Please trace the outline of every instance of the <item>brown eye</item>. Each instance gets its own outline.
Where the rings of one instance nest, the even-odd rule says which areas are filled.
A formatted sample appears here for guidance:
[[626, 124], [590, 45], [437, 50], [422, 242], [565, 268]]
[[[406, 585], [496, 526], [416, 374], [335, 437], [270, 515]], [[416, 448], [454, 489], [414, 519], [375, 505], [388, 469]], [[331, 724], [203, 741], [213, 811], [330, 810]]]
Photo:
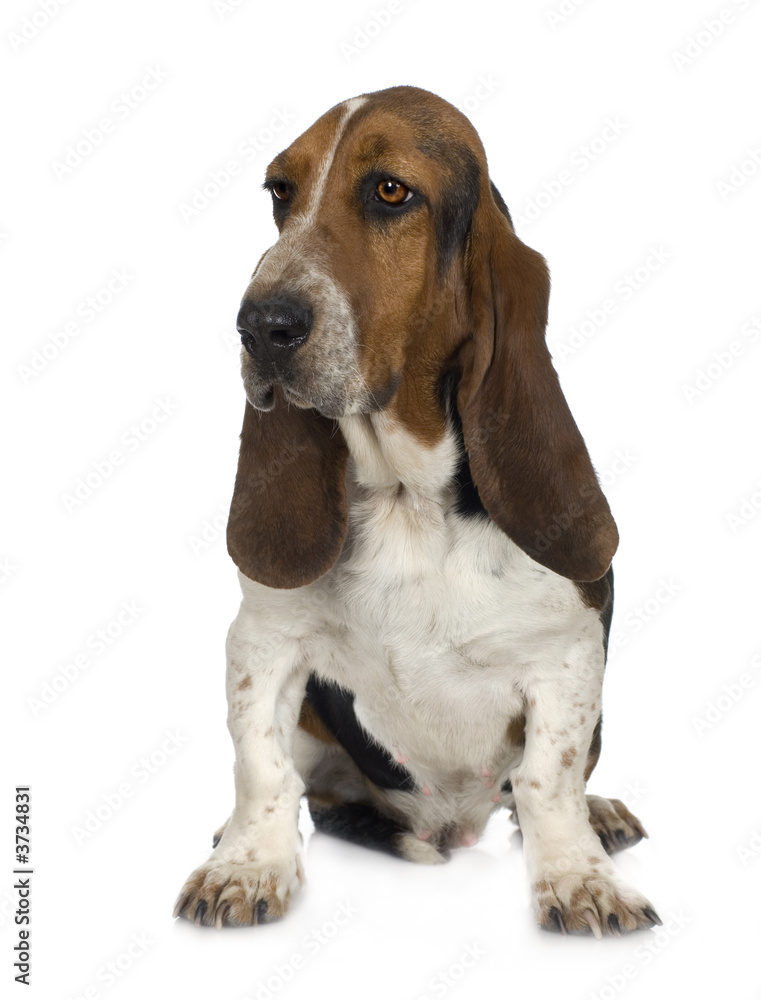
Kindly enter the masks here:
[[285, 182], [276, 182], [271, 189], [276, 198], [280, 201], [285, 202], [289, 201], [291, 196], [291, 190]]
[[379, 199], [388, 204], [397, 205], [401, 204], [410, 199], [412, 193], [407, 187], [399, 182], [389, 179], [385, 179], [378, 183], [376, 189], [376, 193]]

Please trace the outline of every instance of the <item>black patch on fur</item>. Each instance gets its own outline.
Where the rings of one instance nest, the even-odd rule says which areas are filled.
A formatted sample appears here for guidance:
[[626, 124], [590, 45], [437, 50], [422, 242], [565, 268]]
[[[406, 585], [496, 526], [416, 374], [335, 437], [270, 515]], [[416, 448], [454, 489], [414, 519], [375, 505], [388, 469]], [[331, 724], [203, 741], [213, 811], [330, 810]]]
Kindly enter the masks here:
[[612, 564], [607, 573], [603, 579], [607, 582], [609, 589], [607, 596], [600, 615], [603, 628], [603, 642], [606, 658], [607, 655], [609, 636], [613, 612], [614, 592], [614, 580], [613, 569]]
[[588, 754], [588, 759], [591, 758], [596, 762], [599, 758], [601, 750], [602, 714], [598, 718], [592, 737]]
[[395, 839], [406, 830], [394, 820], [384, 816], [371, 806], [357, 803], [346, 803], [323, 808], [317, 807], [309, 801], [310, 814], [317, 830], [339, 837], [357, 845], [391, 854], [397, 857], [403, 857], [402, 853], [395, 844]]
[[407, 770], [395, 762], [385, 750], [376, 743], [360, 724], [354, 712], [354, 694], [330, 682], [321, 680], [311, 673], [306, 690], [306, 697], [323, 723], [344, 748], [362, 773], [380, 788], [407, 791], [415, 791], [415, 781]]
[[372, 412], [382, 411], [390, 404], [399, 388], [401, 381], [401, 373], [393, 373], [391, 376], [387, 385], [381, 389], [376, 390], [371, 393]]
[[443, 375], [439, 386], [440, 400], [443, 410], [447, 415], [457, 440], [461, 457], [459, 465], [455, 473], [451, 488], [455, 495], [455, 512], [465, 517], [484, 517], [488, 519], [489, 515], [481, 501], [477, 488], [472, 478], [468, 457], [465, 448], [461, 421], [456, 402], [459, 383], [459, 372], [449, 371]]
[[498, 189], [496, 187], [493, 182], [490, 182], [492, 194], [499, 210], [504, 214], [510, 223], [512, 229], [514, 228], [511, 216], [508, 208]]
[[444, 179], [440, 203], [433, 206], [437, 246], [437, 269], [440, 280], [455, 256], [463, 252], [466, 240], [471, 228], [473, 216], [479, 200], [480, 180], [480, 167], [475, 153], [466, 144], [449, 142], [444, 138], [431, 136], [418, 145], [418, 149], [426, 156], [436, 161], [442, 171]]
[[576, 584], [586, 605], [599, 611], [601, 624], [603, 628], [603, 644], [606, 657], [608, 648], [609, 635], [613, 611], [614, 597], [614, 578], [612, 565], [603, 577], [595, 581], [585, 582]]

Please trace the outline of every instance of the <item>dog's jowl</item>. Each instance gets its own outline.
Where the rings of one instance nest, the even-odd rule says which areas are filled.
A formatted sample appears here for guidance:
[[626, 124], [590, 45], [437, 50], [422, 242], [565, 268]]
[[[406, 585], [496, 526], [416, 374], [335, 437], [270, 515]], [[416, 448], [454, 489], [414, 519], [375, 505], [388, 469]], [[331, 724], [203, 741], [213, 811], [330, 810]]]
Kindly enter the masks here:
[[621, 802], [584, 794], [601, 749], [601, 694], [613, 590], [611, 561], [619, 541], [615, 524], [544, 344], [550, 282], [544, 259], [517, 238], [505, 203], [490, 179], [482, 144], [468, 120], [450, 104], [421, 89], [398, 87], [349, 100], [331, 109], [270, 164], [265, 178], [280, 238], [259, 260], [237, 315], [246, 402], [237, 475], [228, 526], [228, 549], [239, 570], [243, 601], [227, 640], [228, 723], [235, 747], [235, 806], [207, 861], [189, 876], [175, 912], [204, 925], [254, 924], [283, 915], [304, 878], [298, 804], [306, 794], [316, 828], [415, 862], [438, 864], [455, 848], [474, 845], [494, 810], [507, 807], [520, 825], [537, 921], [560, 931], [616, 934], [660, 922], [651, 904], [622, 877], [608, 854], [638, 842], [645, 830]]

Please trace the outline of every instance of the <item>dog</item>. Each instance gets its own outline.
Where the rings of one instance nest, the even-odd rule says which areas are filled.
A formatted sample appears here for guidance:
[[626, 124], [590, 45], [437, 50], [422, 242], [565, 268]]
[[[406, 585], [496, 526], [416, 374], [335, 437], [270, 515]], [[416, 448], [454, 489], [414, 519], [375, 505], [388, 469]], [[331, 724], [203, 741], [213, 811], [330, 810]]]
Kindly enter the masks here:
[[244, 597], [227, 639], [228, 723], [236, 751], [234, 812], [215, 837], [213, 854], [186, 880], [174, 912], [201, 925], [250, 925], [281, 917], [304, 879], [298, 813], [305, 793], [316, 828], [421, 864], [445, 861], [453, 847], [474, 845], [494, 810], [508, 807], [521, 829], [537, 924], [552, 930], [615, 935], [661, 923], [651, 903], [623, 878], [608, 855], [647, 834], [622, 802], [584, 794], [601, 748], [601, 692], [613, 598], [612, 561], [619, 535], [579, 431], [565, 401], [545, 343], [550, 278], [543, 258], [516, 237], [508, 209], [489, 177], [483, 145], [467, 117], [439, 97], [415, 87], [396, 87], [348, 100], [329, 110], [270, 164], [265, 177], [280, 238], [260, 257], [237, 316], [246, 404], [227, 538]]

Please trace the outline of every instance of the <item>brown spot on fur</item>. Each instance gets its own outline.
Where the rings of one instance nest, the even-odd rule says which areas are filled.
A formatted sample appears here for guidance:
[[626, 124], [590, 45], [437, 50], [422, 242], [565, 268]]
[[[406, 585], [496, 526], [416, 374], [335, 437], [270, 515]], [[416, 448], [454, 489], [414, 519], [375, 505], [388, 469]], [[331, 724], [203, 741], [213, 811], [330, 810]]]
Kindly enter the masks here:
[[564, 768], [570, 768], [572, 765], [577, 755], [577, 749], [571, 747], [562, 752], [561, 758], [561, 763]]
[[526, 719], [524, 715], [520, 715], [510, 720], [507, 729], [507, 741], [510, 746], [515, 747], [521, 747], [525, 746], [525, 731]]
[[333, 795], [323, 789], [318, 793], [314, 793], [310, 791], [308, 794], [308, 800], [310, 808], [321, 810], [345, 804], [345, 800], [337, 795]]
[[533, 789], [538, 790], [541, 788], [541, 784], [535, 780], [531, 780], [533, 781], [530, 781], [530, 787]]
[[332, 745], [340, 745], [335, 737], [327, 728], [317, 714], [309, 701], [305, 698], [302, 702], [298, 724], [301, 728], [324, 743]]
[[240, 691], [249, 688], [252, 684], [252, 680], [251, 675], [248, 675], [239, 682], [237, 686], [237, 690]]

